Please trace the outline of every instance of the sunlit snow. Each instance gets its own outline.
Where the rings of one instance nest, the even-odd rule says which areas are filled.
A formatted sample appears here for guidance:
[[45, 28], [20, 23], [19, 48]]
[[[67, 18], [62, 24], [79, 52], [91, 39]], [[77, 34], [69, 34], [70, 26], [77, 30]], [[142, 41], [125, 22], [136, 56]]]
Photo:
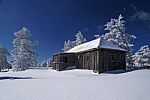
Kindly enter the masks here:
[[123, 73], [125, 72], [111, 72], [100, 74], [95, 74], [88, 70], [72, 70], [57, 72], [53, 70], [39, 70], [35, 69], [37, 70], [28, 70], [20, 72], [0, 72], [0, 100], [149, 100], [150, 98], [150, 70], [139, 70]]

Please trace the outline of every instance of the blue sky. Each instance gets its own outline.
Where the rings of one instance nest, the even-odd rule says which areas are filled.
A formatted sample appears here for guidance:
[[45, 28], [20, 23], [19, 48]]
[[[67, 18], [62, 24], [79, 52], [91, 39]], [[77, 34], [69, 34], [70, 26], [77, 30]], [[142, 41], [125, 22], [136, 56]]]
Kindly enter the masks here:
[[[74, 41], [75, 35], [78, 31], [81, 31], [88, 41], [94, 39], [94, 34], [103, 34], [105, 33], [103, 25], [112, 18], [117, 18], [119, 14], [123, 15], [126, 22], [127, 33], [136, 35], [138, 38], [133, 41], [134, 45], [134, 51], [138, 50], [140, 46], [147, 44], [150, 46], [150, 5], [150, 0], [121, 0], [123, 1], [117, 0], [0, 0], [0, 44], [6, 45], [10, 52], [13, 48], [11, 43], [14, 37], [13, 34], [16, 30], [17, 31], [24, 26], [30, 29], [32, 33], [31, 40], [37, 40], [41, 43], [35, 47], [36, 50], [39, 55], [38, 57], [38, 61], [42, 61], [42, 60], [50, 58], [53, 54], [60, 51], [63, 47], [64, 41], [69, 39]], [[11, 60], [11, 55], [8, 59]]]

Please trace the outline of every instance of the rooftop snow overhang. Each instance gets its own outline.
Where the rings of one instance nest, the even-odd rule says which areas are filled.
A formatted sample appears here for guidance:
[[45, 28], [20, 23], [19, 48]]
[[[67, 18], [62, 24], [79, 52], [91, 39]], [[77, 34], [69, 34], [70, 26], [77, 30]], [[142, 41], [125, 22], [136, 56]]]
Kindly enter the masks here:
[[74, 47], [66, 52], [67, 53], [77, 53], [81, 52], [90, 51], [94, 49], [102, 48], [107, 49], [117, 50], [121, 51], [125, 51], [126, 53], [126, 50], [119, 47], [110, 42], [105, 39], [104, 40], [101, 36], [101, 38], [96, 39], [82, 44]]

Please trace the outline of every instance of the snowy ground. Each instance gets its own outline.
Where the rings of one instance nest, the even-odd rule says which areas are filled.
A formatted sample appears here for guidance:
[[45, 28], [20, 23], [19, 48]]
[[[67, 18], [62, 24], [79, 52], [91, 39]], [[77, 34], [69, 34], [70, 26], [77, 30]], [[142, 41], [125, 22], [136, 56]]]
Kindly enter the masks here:
[[125, 73], [105, 73], [98, 75], [99, 74], [94, 74], [90, 71], [84, 70], [73, 70], [58, 72], [51, 70], [27, 70], [29, 71], [19, 72], [0, 72], [0, 100], [150, 100], [150, 70], [138, 70]]

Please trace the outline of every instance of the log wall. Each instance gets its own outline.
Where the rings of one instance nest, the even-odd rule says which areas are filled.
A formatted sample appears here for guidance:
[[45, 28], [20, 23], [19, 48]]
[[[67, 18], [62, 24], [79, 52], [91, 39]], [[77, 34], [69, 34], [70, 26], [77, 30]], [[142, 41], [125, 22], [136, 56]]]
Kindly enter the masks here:
[[58, 70], [64, 70], [68, 67], [70, 66], [74, 66], [74, 65], [79, 69], [84, 69], [93, 70], [95, 72], [101, 73], [107, 71], [114, 70], [125, 69], [126, 67], [125, 57], [126, 57], [125, 51], [121, 51], [108, 49], [104, 49], [100, 48], [102, 49], [93, 49], [89, 51], [86, 51], [74, 54], [75, 53], [61, 53], [53, 56], [53, 66], [52, 64], [53, 69]]

